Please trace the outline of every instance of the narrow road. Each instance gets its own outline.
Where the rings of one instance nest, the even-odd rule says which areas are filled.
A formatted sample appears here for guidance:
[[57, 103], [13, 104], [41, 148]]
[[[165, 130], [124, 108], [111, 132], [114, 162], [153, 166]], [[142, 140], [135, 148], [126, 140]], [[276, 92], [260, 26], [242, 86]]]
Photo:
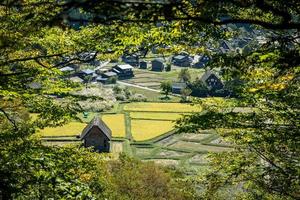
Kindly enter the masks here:
[[[162, 92], [159, 90], [153, 89], [146, 87], [134, 84], [128, 83], [121, 81], [117, 81], [117, 83], [122, 85], [134, 87], [146, 90], [155, 92], [160, 93]], [[182, 95], [171, 93], [168, 95], [180, 97]]]
[[159, 93], [162, 92], [160, 90], [152, 89], [147, 87], [141, 86], [134, 84], [128, 83], [121, 81], [117, 81], [117, 83], [122, 85], [134, 87], [142, 89], [151, 91]]

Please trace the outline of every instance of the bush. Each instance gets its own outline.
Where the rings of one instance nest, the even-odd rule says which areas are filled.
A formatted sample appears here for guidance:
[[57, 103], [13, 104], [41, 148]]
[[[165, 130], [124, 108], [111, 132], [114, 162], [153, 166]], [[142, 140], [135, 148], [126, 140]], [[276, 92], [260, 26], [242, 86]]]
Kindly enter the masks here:
[[88, 100], [84, 101], [80, 101], [78, 102], [81, 107], [84, 111], [94, 112], [98, 112], [110, 109], [111, 108], [112, 108], [115, 102], [116, 101], [108, 101], [92, 100]]
[[130, 97], [130, 101], [136, 102], [140, 102], [147, 101], [147, 100], [146, 96], [145, 96], [141, 94], [135, 94]]
[[115, 84], [117, 81], [118, 80], [117, 77], [111, 77], [108, 79], [108, 83], [111, 84]]
[[120, 101], [125, 101], [127, 99], [125, 95], [122, 93], [116, 95], [116, 99]]
[[169, 62], [166, 66], [165, 70], [167, 71], [171, 71], [171, 64]]

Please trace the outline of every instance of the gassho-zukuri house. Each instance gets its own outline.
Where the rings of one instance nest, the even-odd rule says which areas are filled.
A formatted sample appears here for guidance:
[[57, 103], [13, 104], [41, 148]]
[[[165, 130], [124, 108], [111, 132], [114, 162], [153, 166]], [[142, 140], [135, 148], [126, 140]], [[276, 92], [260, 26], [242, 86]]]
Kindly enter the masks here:
[[93, 147], [95, 151], [102, 152], [109, 152], [110, 150], [110, 142], [112, 137], [112, 133], [108, 126], [98, 117], [94, 117], [91, 121], [83, 130], [80, 136], [80, 139], [84, 141], [83, 142], [84, 147]]

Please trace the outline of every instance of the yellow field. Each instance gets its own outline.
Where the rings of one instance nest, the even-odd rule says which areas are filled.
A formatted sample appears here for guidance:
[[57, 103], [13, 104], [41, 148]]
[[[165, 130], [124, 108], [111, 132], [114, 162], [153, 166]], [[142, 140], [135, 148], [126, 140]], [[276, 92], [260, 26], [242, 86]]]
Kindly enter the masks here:
[[85, 123], [77, 122], [71, 122], [62, 126], [54, 127], [48, 127], [44, 129], [40, 130], [41, 135], [44, 136], [63, 136], [76, 135], [80, 135], [82, 131], [85, 127], [86, 125]]
[[126, 134], [125, 129], [125, 123], [124, 114], [107, 114], [102, 116], [102, 119], [107, 125], [111, 130], [112, 132], [112, 136], [115, 137], [125, 137]]
[[181, 118], [183, 114], [177, 113], [165, 113], [149, 112], [131, 112], [130, 115], [131, 118], [134, 119], [149, 119], [166, 120], [175, 120]]
[[131, 120], [131, 133], [133, 137], [134, 140], [139, 141], [147, 140], [156, 137], [174, 129], [174, 122], [170, 121], [166, 121], [148, 120]]
[[124, 108], [125, 111], [140, 111], [167, 112], [183, 112], [181, 113], [188, 112], [198, 112], [202, 110], [201, 107], [197, 106], [191, 106], [190, 104], [176, 103], [131, 103], [125, 105]]

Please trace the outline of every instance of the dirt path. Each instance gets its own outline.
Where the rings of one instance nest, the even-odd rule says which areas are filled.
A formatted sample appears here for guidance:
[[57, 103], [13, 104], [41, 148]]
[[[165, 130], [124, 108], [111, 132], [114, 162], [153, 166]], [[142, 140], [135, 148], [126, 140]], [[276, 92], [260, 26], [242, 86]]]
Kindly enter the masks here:
[[134, 84], [128, 83], [122, 81], [118, 81], [116, 82], [122, 85], [134, 87], [142, 89], [151, 91], [159, 93], [162, 91], [154, 89], [153, 89], [146, 87]]

